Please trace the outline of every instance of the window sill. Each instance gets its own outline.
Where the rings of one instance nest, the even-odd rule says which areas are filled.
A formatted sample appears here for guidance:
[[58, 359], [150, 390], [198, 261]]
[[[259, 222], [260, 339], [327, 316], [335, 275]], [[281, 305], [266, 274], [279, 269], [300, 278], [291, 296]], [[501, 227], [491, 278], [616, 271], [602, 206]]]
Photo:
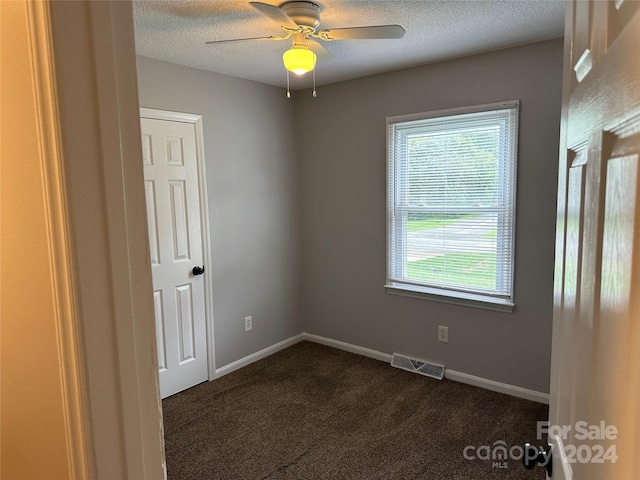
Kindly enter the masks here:
[[485, 297], [480, 295], [466, 294], [459, 294], [455, 296], [445, 293], [441, 290], [416, 287], [393, 285], [388, 284], [383, 286], [387, 293], [397, 295], [458, 305], [490, 310], [507, 313], [513, 313], [516, 304], [504, 300]]

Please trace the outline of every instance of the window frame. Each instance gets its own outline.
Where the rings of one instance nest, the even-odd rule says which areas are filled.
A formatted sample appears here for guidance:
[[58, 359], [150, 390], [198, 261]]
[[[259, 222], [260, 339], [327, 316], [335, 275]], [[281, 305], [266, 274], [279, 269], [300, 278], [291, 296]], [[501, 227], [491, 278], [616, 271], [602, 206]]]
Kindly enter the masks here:
[[[386, 283], [384, 287], [388, 293], [505, 312], [513, 312], [514, 308], [516, 215], [519, 120], [519, 99], [502, 102], [388, 117], [386, 121], [387, 127], [387, 207]], [[393, 217], [398, 208], [395, 204], [396, 184], [403, 184], [401, 178], [403, 170], [396, 168], [397, 161], [396, 156], [395, 126], [423, 120], [475, 113], [492, 112], [498, 110], [512, 110], [515, 116], [513, 121], [512, 142], [507, 146], [513, 157], [509, 166], [512, 170], [510, 178], [505, 178], [501, 173], [500, 190], [512, 192], [510, 216], [512, 220], [511, 243], [510, 247], [511, 255], [508, 276], [501, 273], [497, 261], [496, 282], [504, 282], [508, 277], [509, 296], [485, 292], [471, 292], [453, 287], [435, 286], [426, 286], [419, 282], [397, 281], [396, 268], [398, 255], [394, 253], [394, 237], [404, 238], [407, 222], [394, 222]], [[498, 225], [505, 220], [503, 207], [475, 207], [479, 211], [496, 212]], [[420, 207], [399, 207], [403, 212], [436, 212], [434, 206]], [[406, 253], [406, 242], [401, 242], [399, 249]], [[452, 209], [447, 207], [447, 213], [456, 213]], [[499, 166], [504, 171], [504, 160]], [[464, 213], [469, 211], [470, 207], [464, 207]], [[501, 235], [497, 235], [497, 241], [501, 240]], [[407, 262], [401, 263], [405, 269]], [[510, 185], [504, 181], [511, 181]], [[401, 254], [400, 258], [407, 258]]]

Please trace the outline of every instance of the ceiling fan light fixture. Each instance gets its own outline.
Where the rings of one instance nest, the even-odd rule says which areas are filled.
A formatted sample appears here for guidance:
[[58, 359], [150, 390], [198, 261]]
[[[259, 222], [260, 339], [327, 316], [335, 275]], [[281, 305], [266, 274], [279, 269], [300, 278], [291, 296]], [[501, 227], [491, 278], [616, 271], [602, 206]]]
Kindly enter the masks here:
[[316, 60], [316, 54], [304, 45], [295, 45], [283, 54], [283, 62], [286, 69], [298, 75], [301, 75], [311, 71], [315, 68]]

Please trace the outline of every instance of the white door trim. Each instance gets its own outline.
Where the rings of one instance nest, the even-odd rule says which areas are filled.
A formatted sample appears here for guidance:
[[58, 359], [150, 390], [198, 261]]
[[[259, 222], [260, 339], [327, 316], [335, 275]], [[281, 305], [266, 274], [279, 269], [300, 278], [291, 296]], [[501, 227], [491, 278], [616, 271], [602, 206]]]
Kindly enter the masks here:
[[210, 235], [208, 201], [206, 177], [206, 167], [205, 163], [202, 119], [201, 115], [140, 107], [140, 118], [179, 122], [193, 124], [195, 131], [199, 195], [200, 211], [202, 231], [201, 238], [203, 249], [203, 256], [205, 268], [210, 273], [204, 275], [205, 319], [207, 334], [207, 351], [208, 379], [213, 380], [215, 376], [215, 352], [213, 306], [213, 274]]
[[[52, 46], [53, 28], [52, 11], [46, 2], [26, 2], [24, 4], [27, 13], [34, 95], [37, 124], [34, 131], [24, 133], [39, 138], [39, 159], [41, 166], [41, 177], [32, 180], [43, 184], [47, 237], [53, 295], [53, 319], [58, 346], [60, 397], [45, 389], [35, 390], [54, 399], [61, 399], [65, 419], [64, 424], [68, 455], [67, 459], [70, 475], [75, 479], [90, 479], [93, 473], [94, 444], [86, 433], [89, 421], [89, 408], [83, 368], [85, 357], [83, 353], [81, 326], [82, 320], [76, 300], [77, 279], [74, 273], [73, 254], [69, 229], [69, 203], [66, 197], [65, 184], [65, 159], [61, 140], [60, 101], [56, 85], [54, 52]], [[40, 252], [39, 259], [46, 261], [48, 257]]]
[[[71, 332], [60, 330], [66, 326], [58, 323], [56, 332], [42, 331], [45, 336], [55, 335], [60, 349], [64, 349], [63, 367], [80, 360], [77, 379], [67, 377], [65, 412], [50, 425], [42, 424], [44, 433], [61, 421], [72, 431], [69, 444], [75, 478], [119, 478], [154, 479], [165, 478], [161, 406], [158, 391], [152, 287], [146, 218], [137, 89], [132, 6], [130, 2], [50, 2], [43, 2], [41, 14], [49, 18], [50, 28], [41, 23], [38, 15], [30, 16], [29, 26], [44, 43], [37, 45], [39, 55], [47, 47], [51, 65], [31, 63], [40, 82], [36, 95], [55, 93], [58, 106], [37, 112], [49, 126], [56, 127], [59, 137], [54, 142], [48, 137], [41, 146], [46, 158], [61, 159], [63, 179], [48, 178], [47, 182], [63, 180], [62, 193], [65, 203], [51, 220], [58, 221], [66, 214], [66, 223], [56, 225], [55, 234], [66, 231], [67, 239], [59, 239], [51, 246], [52, 252], [65, 240], [71, 264], [54, 266], [69, 270], [66, 288], [72, 287], [76, 319], [69, 318], [66, 325], [77, 332], [79, 360], [74, 360], [74, 351], [68, 351]], [[64, 292], [58, 291], [60, 301], [66, 301]], [[44, 73], [41, 68], [52, 68], [52, 74]], [[40, 96], [44, 108], [50, 101]], [[51, 191], [44, 200], [52, 202]], [[78, 389], [70, 395], [68, 389], [74, 387]]]

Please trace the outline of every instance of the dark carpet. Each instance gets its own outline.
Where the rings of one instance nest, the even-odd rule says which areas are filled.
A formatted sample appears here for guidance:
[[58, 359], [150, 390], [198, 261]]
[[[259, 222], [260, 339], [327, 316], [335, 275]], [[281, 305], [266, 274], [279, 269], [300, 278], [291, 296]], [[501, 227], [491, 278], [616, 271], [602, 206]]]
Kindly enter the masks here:
[[463, 454], [468, 445], [467, 454], [482, 457], [500, 453], [499, 446], [514, 447], [527, 442], [542, 444], [536, 437], [536, 422], [548, 418], [547, 406], [447, 380], [440, 381], [394, 368], [383, 362], [313, 343], [302, 342], [214, 381], [205, 383], [163, 400], [166, 457], [169, 479], [273, 479], [451, 479], [472, 480], [495, 479], [544, 479], [544, 469], [526, 471], [519, 460], [467, 460]]

